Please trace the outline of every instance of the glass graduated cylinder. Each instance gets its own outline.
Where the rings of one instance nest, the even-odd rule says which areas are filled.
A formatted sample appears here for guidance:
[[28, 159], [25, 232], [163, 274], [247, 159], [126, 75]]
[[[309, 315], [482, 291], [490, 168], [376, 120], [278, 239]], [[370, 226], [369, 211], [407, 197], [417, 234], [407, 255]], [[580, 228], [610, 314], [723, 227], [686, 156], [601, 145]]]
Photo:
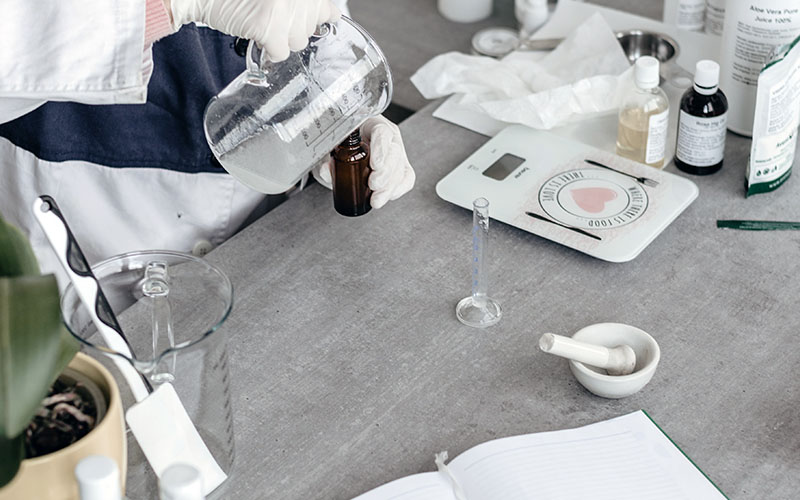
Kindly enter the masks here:
[[488, 203], [479, 205], [476, 201], [473, 213], [472, 246], [473, 251], [472, 254], [473, 259], [472, 274], [472, 294], [474, 302], [477, 307], [485, 307], [488, 293], [488, 289], [486, 263], [486, 258], [488, 254], [488, 234], [489, 226]]
[[473, 203], [472, 253], [471, 262], [471, 274], [472, 294], [459, 302], [456, 308], [456, 315], [459, 321], [469, 326], [483, 328], [496, 324], [502, 316], [502, 310], [499, 304], [488, 296], [488, 258], [489, 202], [484, 198], [478, 198]]

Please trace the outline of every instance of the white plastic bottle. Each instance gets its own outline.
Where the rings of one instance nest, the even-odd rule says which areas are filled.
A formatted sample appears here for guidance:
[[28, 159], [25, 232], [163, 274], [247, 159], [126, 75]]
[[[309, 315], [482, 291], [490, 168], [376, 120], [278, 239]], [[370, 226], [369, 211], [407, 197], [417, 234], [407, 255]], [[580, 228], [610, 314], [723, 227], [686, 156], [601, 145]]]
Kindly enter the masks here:
[[666, 24], [673, 25], [682, 30], [699, 31], [704, 30], [706, 6], [706, 0], [666, 0], [664, 3], [663, 20]]
[[456, 22], [467, 23], [476, 22], [487, 18], [492, 14], [493, 0], [438, 0], [438, 7], [440, 14], [447, 19]]
[[187, 464], [175, 464], [168, 467], [162, 474], [159, 480], [159, 486], [160, 500], [204, 500], [202, 477], [197, 469]]
[[98, 455], [92, 455], [81, 460], [76, 467], [74, 472], [79, 488], [79, 496], [81, 500], [121, 500], [120, 472], [116, 462], [109, 457]]
[[720, 36], [723, 34], [724, 21], [726, 6], [726, 0], [706, 0], [706, 8], [705, 33]]
[[548, 4], [547, 0], [515, 0], [515, 16], [519, 24], [522, 38], [530, 38], [532, 34], [548, 20], [549, 12]]
[[726, 7], [721, 50], [721, 87], [725, 92], [731, 104], [728, 117], [728, 129], [742, 135], [751, 136], [753, 128], [757, 85], [760, 72], [764, 67], [771, 52], [776, 48], [790, 43], [800, 35], [800, 0], [761, 0], [755, 1], [733, 0], [726, 3]]
[[659, 61], [653, 57], [643, 56], [636, 60], [634, 71], [636, 85], [622, 101], [619, 112], [619, 124], [616, 151], [618, 155], [658, 168], [663, 168], [665, 161], [669, 112], [669, 102], [667, 96], [659, 86]]

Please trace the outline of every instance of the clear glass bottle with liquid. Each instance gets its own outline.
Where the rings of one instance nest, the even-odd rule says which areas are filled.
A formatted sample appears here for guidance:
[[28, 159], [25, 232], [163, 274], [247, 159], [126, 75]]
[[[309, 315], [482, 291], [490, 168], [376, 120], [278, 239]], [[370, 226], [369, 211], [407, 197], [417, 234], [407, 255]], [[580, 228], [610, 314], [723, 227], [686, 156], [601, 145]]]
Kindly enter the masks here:
[[616, 149], [618, 155], [658, 168], [664, 168], [669, 114], [669, 102], [665, 93], [659, 86], [659, 61], [652, 56], [643, 56], [636, 60], [634, 71], [635, 87], [625, 97], [620, 106], [618, 135]]

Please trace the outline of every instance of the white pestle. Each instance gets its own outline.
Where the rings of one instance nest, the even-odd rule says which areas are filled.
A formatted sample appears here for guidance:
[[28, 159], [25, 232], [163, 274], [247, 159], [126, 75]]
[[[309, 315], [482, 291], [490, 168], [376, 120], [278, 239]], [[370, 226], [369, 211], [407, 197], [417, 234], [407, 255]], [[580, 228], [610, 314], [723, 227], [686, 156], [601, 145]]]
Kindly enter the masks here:
[[636, 356], [634, 350], [629, 345], [620, 345], [613, 348], [577, 341], [567, 337], [550, 333], [544, 333], [539, 340], [539, 346], [542, 351], [589, 365], [605, 369], [609, 375], [627, 375], [633, 373], [636, 362]]

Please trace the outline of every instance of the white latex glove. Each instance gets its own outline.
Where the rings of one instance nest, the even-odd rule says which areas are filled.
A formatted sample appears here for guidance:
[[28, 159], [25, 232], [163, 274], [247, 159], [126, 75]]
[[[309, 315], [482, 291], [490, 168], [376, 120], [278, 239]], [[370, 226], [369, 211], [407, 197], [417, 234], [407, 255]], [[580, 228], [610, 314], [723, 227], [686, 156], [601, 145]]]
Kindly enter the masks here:
[[[382, 116], [369, 118], [360, 128], [361, 136], [370, 148], [370, 165], [372, 171], [368, 179], [369, 188], [373, 191], [370, 201], [372, 208], [378, 209], [382, 207], [389, 201], [395, 200], [412, 189], [415, 182], [415, 173], [408, 159], [399, 128], [394, 124]], [[332, 179], [330, 169], [332, 161], [328, 159], [313, 171], [315, 178], [323, 185], [330, 188]]]
[[291, 51], [299, 51], [306, 47], [310, 37], [320, 24], [337, 21], [341, 15], [338, 8], [329, 0], [164, 0], [167, 9], [172, 15], [173, 26], [177, 29], [183, 24], [194, 22], [200, 22], [227, 34], [253, 40], [263, 48], [270, 60], [277, 62], [287, 59]]

